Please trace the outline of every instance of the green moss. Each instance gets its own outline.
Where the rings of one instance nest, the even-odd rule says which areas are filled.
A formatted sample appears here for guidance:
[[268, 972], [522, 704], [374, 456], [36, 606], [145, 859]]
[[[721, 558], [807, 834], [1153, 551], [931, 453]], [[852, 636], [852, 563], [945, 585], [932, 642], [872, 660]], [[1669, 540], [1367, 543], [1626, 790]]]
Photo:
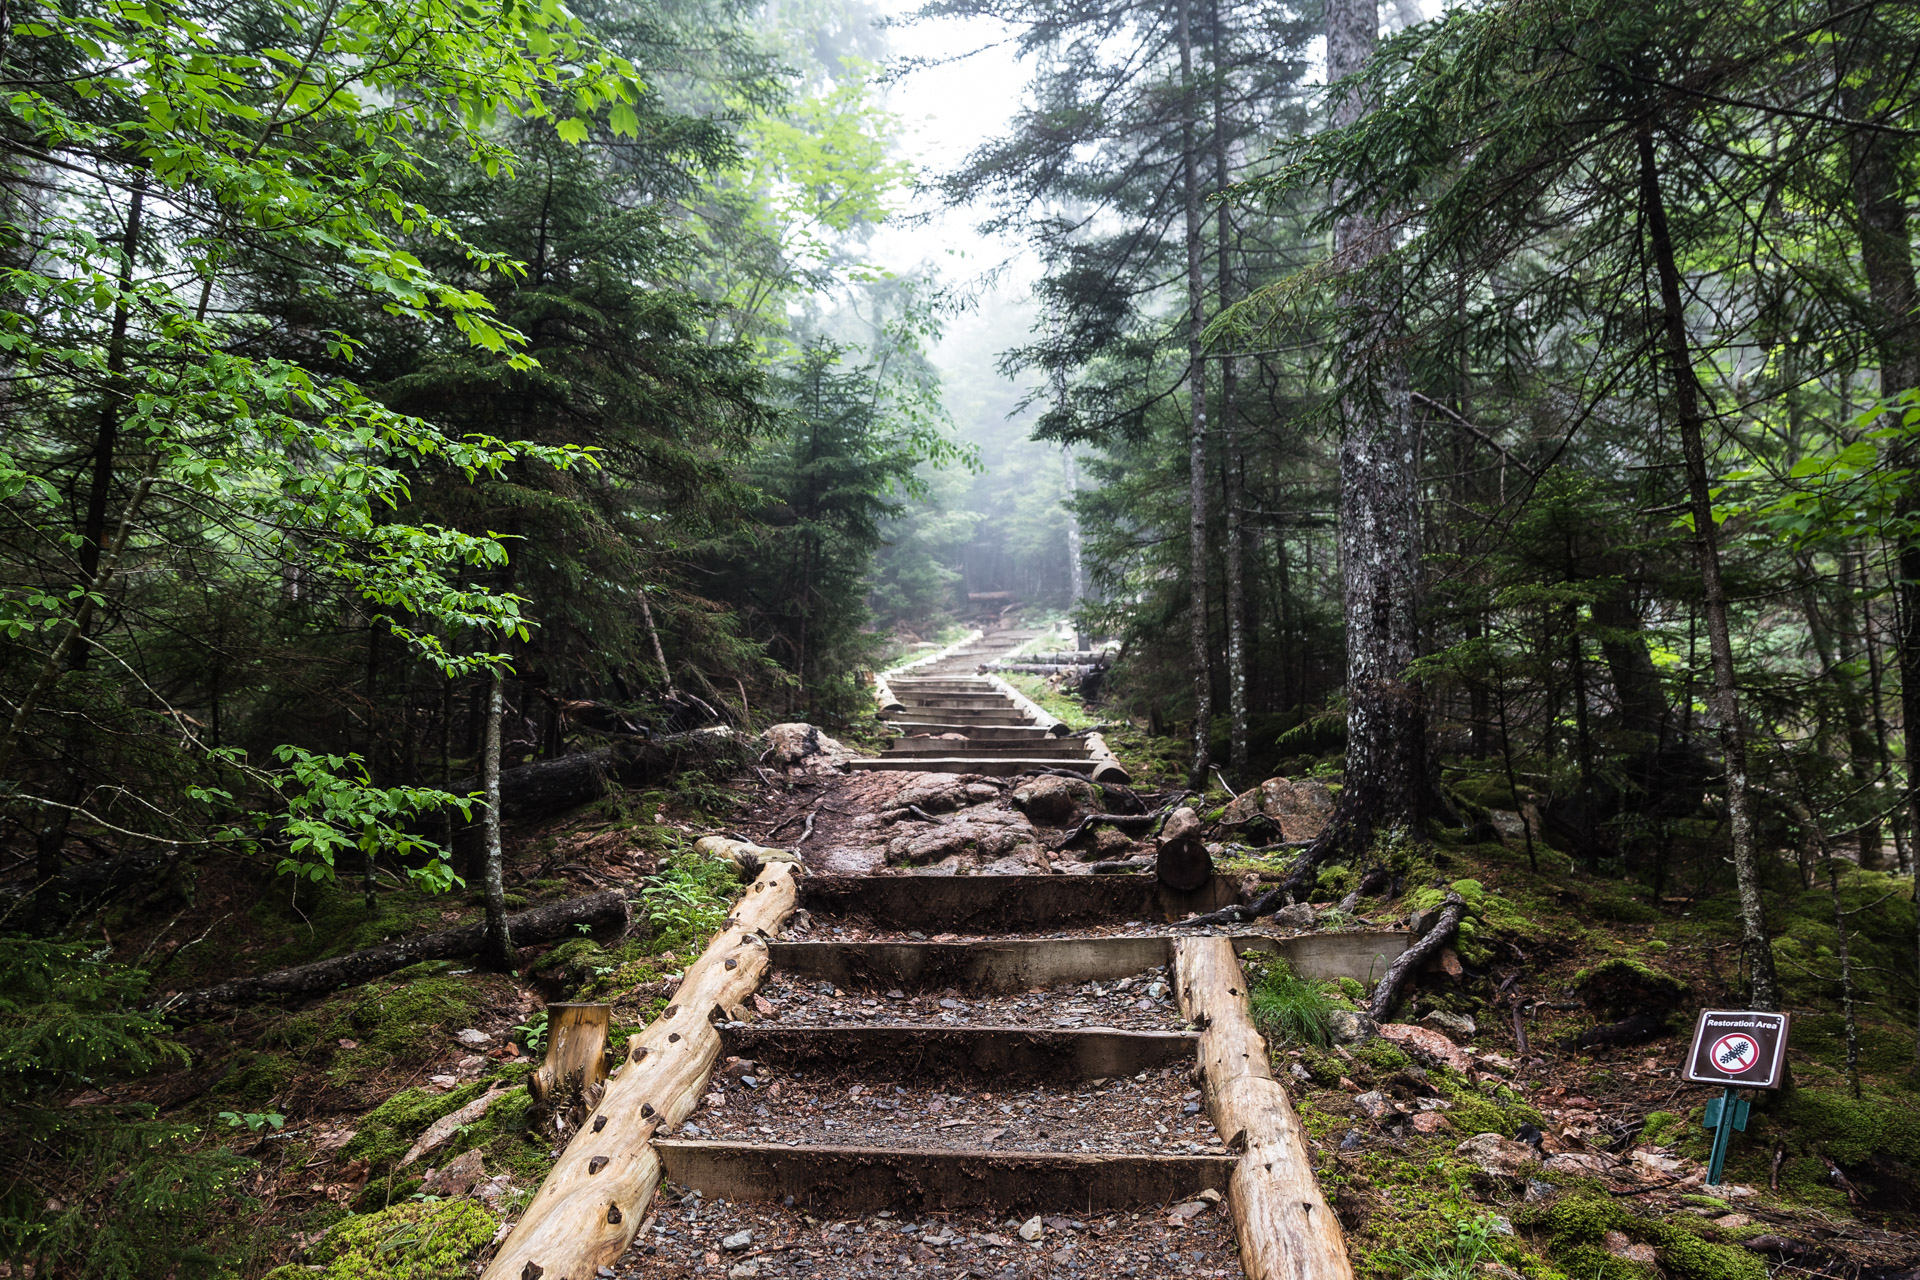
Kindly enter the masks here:
[[1639, 1012], [1669, 1009], [1678, 1004], [1687, 992], [1684, 983], [1640, 960], [1626, 957], [1616, 957], [1590, 969], [1584, 969], [1575, 974], [1573, 985], [1590, 1006], [1615, 1019]]
[[1608, 1231], [1619, 1231], [1632, 1241], [1653, 1245], [1664, 1272], [1692, 1280], [1767, 1280], [1765, 1261], [1742, 1249], [1708, 1242], [1692, 1229], [1694, 1222], [1681, 1220], [1652, 1220], [1638, 1217], [1616, 1202], [1598, 1196], [1574, 1195], [1519, 1216], [1521, 1221], [1541, 1228], [1548, 1237], [1550, 1255], [1570, 1276], [1645, 1276], [1643, 1268], [1607, 1254], [1602, 1243]]
[[1356, 979], [1349, 977], [1343, 977], [1336, 980], [1336, 985], [1341, 996], [1354, 1004], [1357, 1009], [1368, 999], [1368, 992], [1366, 987]]
[[1351, 891], [1355, 884], [1355, 877], [1351, 867], [1341, 864], [1333, 864], [1321, 869], [1316, 879], [1317, 888], [1331, 897], [1338, 898]]
[[1352, 1049], [1354, 1057], [1377, 1072], [1390, 1073], [1394, 1071], [1403, 1070], [1412, 1065], [1411, 1060], [1403, 1050], [1385, 1039], [1376, 1038]]
[[498, 1224], [491, 1214], [472, 1200], [404, 1203], [374, 1214], [350, 1217], [334, 1226], [313, 1253], [325, 1265], [324, 1280], [462, 1280], [471, 1273], [467, 1260], [491, 1239]]
[[297, 1074], [297, 1064], [277, 1054], [243, 1051], [232, 1060], [227, 1073], [210, 1093], [214, 1099], [254, 1103], [263, 1103], [277, 1095], [290, 1084]]
[[1510, 1089], [1501, 1085], [1489, 1094], [1482, 1094], [1466, 1077], [1449, 1069], [1436, 1069], [1430, 1075], [1433, 1085], [1452, 1105], [1447, 1114], [1451, 1123], [1464, 1134], [1493, 1132], [1509, 1138], [1515, 1137], [1521, 1124], [1545, 1125], [1541, 1114]]
[[1642, 946], [1645, 951], [1654, 954], [1663, 954], [1668, 951], [1669, 947], [1665, 941], [1657, 938], [1645, 941]]
[[430, 1124], [478, 1097], [489, 1086], [483, 1081], [471, 1081], [443, 1094], [419, 1088], [407, 1089], [388, 1099], [361, 1119], [357, 1134], [342, 1149], [346, 1160], [366, 1159], [374, 1169], [383, 1168], [398, 1160]]
[[1675, 1135], [1675, 1131], [1685, 1127], [1685, 1119], [1679, 1115], [1665, 1110], [1655, 1110], [1646, 1116], [1641, 1134], [1643, 1140], [1661, 1146], [1668, 1145]]

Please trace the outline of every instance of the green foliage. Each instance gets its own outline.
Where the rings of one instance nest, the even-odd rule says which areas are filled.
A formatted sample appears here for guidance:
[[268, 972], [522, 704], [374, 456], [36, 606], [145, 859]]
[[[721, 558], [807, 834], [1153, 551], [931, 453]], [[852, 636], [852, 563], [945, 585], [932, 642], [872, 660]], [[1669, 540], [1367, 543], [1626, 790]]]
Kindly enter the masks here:
[[1271, 1047], [1295, 1044], [1325, 1047], [1330, 1039], [1329, 1023], [1337, 1007], [1320, 985], [1297, 977], [1284, 959], [1276, 958], [1259, 964], [1251, 974], [1250, 1006], [1255, 1023]]
[[336, 1224], [312, 1253], [324, 1265], [324, 1280], [457, 1280], [470, 1274], [468, 1259], [490, 1240], [496, 1228], [495, 1218], [473, 1200], [461, 1199], [397, 1205], [373, 1214], [350, 1217]]
[[1405, 1280], [1479, 1280], [1482, 1274], [1482, 1264], [1494, 1255], [1493, 1239], [1497, 1231], [1491, 1215], [1480, 1214], [1455, 1222], [1452, 1239], [1436, 1245], [1430, 1244], [1414, 1249], [1393, 1250], [1378, 1259], [1375, 1263], [1400, 1270]]
[[691, 852], [675, 856], [640, 892], [655, 941], [663, 948], [698, 947], [718, 928], [739, 888], [737, 870], [731, 862]]
[[1606, 1232], [1617, 1229], [1633, 1241], [1654, 1245], [1663, 1271], [1692, 1280], [1764, 1280], [1769, 1272], [1763, 1259], [1738, 1247], [1712, 1243], [1700, 1238], [1684, 1214], [1666, 1222], [1639, 1217], [1617, 1202], [1590, 1195], [1568, 1195], [1541, 1209], [1518, 1215], [1519, 1220], [1538, 1226], [1548, 1235], [1551, 1258], [1571, 1276], [1595, 1275], [1605, 1280], [1638, 1280], [1647, 1274], [1641, 1266], [1616, 1258], [1602, 1246]]

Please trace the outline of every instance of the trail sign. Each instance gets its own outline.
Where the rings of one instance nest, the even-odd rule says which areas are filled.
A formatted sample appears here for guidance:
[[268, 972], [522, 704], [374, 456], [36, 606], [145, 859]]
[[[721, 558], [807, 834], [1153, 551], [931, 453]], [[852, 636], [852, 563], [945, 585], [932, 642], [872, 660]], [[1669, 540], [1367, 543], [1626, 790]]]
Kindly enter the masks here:
[[1751, 1011], [1704, 1010], [1700, 1013], [1683, 1076], [1689, 1081], [1739, 1088], [1774, 1088], [1778, 1086], [1788, 1037], [1789, 1014]]

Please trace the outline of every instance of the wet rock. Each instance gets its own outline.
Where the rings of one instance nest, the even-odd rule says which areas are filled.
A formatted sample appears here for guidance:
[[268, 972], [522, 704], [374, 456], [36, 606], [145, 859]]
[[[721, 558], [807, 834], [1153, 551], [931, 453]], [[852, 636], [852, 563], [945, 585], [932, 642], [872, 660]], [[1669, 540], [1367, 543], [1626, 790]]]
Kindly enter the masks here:
[[1437, 1030], [1459, 1044], [1469, 1043], [1477, 1034], [1477, 1025], [1471, 1017], [1434, 1009], [1421, 1018], [1421, 1024]]
[[1332, 1042], [1337, 1045], [1349, 1045], [1363, 1043], [1378, 1034], [1378, 1024], [1366, 1014], [1350, 1010], [1337, 1010], [1329, 1017], [1328, 1030]]
[[1100, 811], [1100, 793], [1084, 779], [1044, 776], [1026, 783], [1011, 793], [1011, 799], [1033, 822], [1044, 826], [1061, 827], [1069, 826], [1088, 814]]
[[1377, 1034], [1407, 1051], [1414, 1058], [1430, 1065], [1445, 1065], [1464, 1073], [1471, 1072], [1473, 1059], [1443, 1034], [1430, 1028], [1398, 1023], [1379, 1025]]
[[1317, 837], [1334, 807], [1332, 793], [1320, 782], [1271, 778], [1237, 797], [1228, 805], [1220, 820], [1223, 825], [1240, 825], [1258, 818], [1265, 818], [1279, 829], [1281, 840], [1309, 840]]
[[1541, 1165], [1541, 1154], [1530, 1145], [1512, 1140], [1495, 1133], [1483, 1133], [1473, 1136], [1455, 1147], [1456, 1154], [1476, 1164], [1486, 1172], [1498, 1176], [1519, 1177], [1527, 1175]]
[[1274, 924], [1280, 927], [1298, 930], [1310, 930], [1316, 927], [1317, 919], [1315, 911], [1311, 905], [1304, 903], [1296, 903], [1282, 908], [1273, 915]]

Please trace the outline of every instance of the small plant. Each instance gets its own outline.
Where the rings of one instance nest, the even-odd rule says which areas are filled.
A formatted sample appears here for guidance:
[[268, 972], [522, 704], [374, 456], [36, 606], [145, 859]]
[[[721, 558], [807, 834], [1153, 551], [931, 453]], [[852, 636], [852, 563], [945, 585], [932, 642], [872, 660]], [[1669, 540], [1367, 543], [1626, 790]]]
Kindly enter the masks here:
[[1270, 1045], [1297, 1044], [1324, 1047], [1329, 1043], [1331, 1020], [1338, 1007], [1319, 985], [1299, 978], [1284, 960], [1275, 960], [1262, 967], [1250, 993], [1251, 1010], [1255, 1023]]
[[736, 886], [737, 874], [732, 863], [689, 853], [674, 857], [640, 894], [655, 938], [664, 943], [694, 944], [716, 930], [725, 918], [729, 907], [728, 891]]
[[549, 1013], [543, 1009], [536, 1013], [525, 1023], [515, 1025], [516, 1036], [530, 1055], [536, 1055], [543, 1051], [547, 1040]]
[[1493, 1238], [1497, 1233], [1496, 1220], [1490, 1215], [1481, 1214], [1455, 1223], [1453, 1240], [1418, 1250], [1398, 1249], [1386, 1255], [1386, 1260], [1397, 1268], [1403, 1268], [1404, 1280], [1479, 1280], [1482, 1263], [1492, 1259], [1494, 1254]]
[[231, 1111], [219, 1112], [219, 1118], [235, 1129], [243, 1127], [254, 1133], [268, 1127], [276, 1131], [283, 1129], [285, 1116], [279, 1113], [268, 1112], [258, 1113], [238, 1113]]

